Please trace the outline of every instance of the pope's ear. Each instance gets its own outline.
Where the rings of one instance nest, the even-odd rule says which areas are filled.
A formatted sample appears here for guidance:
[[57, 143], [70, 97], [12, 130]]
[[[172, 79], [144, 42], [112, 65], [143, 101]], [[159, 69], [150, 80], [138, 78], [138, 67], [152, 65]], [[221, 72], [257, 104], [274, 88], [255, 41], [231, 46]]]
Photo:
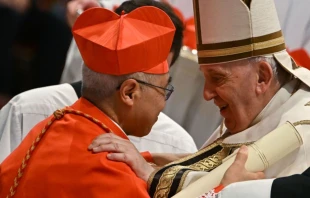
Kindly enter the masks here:
[[136, 99], [138, 99], [141, 95], [141, 90], [140, 85], [136, 80], [132, 79], [127, 79], [129, 80], [124, 81], [120, 87], [119, 92], [120, 90], [120, 98], [122, 102], [129, 106], [133, 106], [134, 103]]
[[272, 82], [274, 78], [274, 73], [273, 75], [272, 67], [268, 62], [264, 61], [259, 61], [261, 62], [258, 62], [256, 66], [257, 66], [257, 93], [265, 93], [268, 88], [270, 87]]

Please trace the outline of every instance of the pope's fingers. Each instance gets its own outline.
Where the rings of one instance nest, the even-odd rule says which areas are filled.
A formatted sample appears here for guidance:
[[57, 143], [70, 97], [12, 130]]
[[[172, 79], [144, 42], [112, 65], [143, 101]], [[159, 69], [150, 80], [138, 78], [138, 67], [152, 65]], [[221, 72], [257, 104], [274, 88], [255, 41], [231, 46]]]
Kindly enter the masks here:
[[105, 134], [99, 135], [99, 136], [95, 138], [89, 146], [88, 149], [92, 149], [99, 146], [103, 144], [109, 144], [107, 143], [117, 142], [123, 144], [128, 144], [129, 140], [126, 140], [112, 133], [107, 133]]
[[246, 146], [242, 146], [239, 150], [236, 156], [234, 163], [236, 165], [242, 166], [244, 167], [248, 157], [248, 148]]
[[118, 136], [112, 133], [105, 133], [103, 134], [102, 134], [96, 137], [93, 141], [94, 141], [98, 139], [107, 138], [114, 139], [112, 138], [119, 139], [123, 139]]
[[97, 138], [106, 138], [117, 139], [124, 140], [124, 139], [118, 136], [111, 132], [112, 133], [105, 133], [98, 136]]
[[124, 153], [109, 153], [107, 156], [108, 159], [114, 161], [123, 162], [130, 166], [133, 163], [130, 160], [130, 156], [128, 154]]
[[264, 173], [262, 172], [259, 172], [255, 173], [249, 173], [249, 178], [246, 179], [248, 180], [254, 180], [265, 179], [266, 178]]
[[94, 148], [99, 147], [101, 145], [103, 145], [111, 143], [113, 141], [109, 138], [96, 138], [96, 139], [92, 141], [92, 142], [88, 147], [89, 151], [90, 150]]
[[266, 177], [265, 173], [263, 172], [258, 172], [257, 174], [257, 178], [260, 179], [265, 179]]
[[139, 160], [132, 155], [125, 153], [112, 153], [107, 155], [107, 158], [110, 160], [121, 162], [123, 162], [127, 164], [133, 170], [137, 176], [141, 178], [142, 180], [147, 181], [149, 177], [151, 174], [155, 169], [150, 165], [142, 158]]
[[134, 151], [131, 146], [124, 145], [119, 142], [112, 142], [110, 143], [104, 144], [100, 144], [100, 145], [93, 148], [91, 150], [96, 153], [101, 152], [110, 152], [121, 153], [125, 153]]

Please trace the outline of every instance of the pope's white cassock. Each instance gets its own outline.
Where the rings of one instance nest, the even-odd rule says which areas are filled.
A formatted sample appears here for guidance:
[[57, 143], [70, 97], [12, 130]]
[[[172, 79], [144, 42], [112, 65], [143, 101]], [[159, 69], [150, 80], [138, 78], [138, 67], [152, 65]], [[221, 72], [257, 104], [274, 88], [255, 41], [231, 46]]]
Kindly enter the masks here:
[[[149, 181], [149, 185], [151, 197], [171, 197], [176, 193], [182, 190], [186, 191], [186, 187], [198, 179], [205, 175], [207, 180], [208, 172], [219, 166], [225, 158], [235, 149], [243, 145], [247, 145], [260, 139], [267, 134], [287, 122], [294, 124], [296, 129], [302, 137], [303, 144], [297, 149], [292, 152], [272, 165], [267, 166], [264, 170], [267, 178], [272, 178], [286, 176], [304, 172], [310, 165], [310, 71], [305, 68], [297, 66], [286, 51], [284, 40], [273, 0], [254, 0], [250, 1], [236, 0], [224, 0], [220, 1], [214, 0], [194, 0], [195, 4], [195, 19], [199, 18], [196, 28], [197, 39], [198, 43], [198, 60], [199, 64], [204, 65], [234, 61], [254, 57], [264, 56], [275, 59], [285, 70], [294, 76], [292, 80], [283, 85], [253, 121], [247, 129], [226, 137], [229, 132], [224, 125], [221, 125], [205, 143], [202, 149], [194, 154], [178, 161], [167, 165], [154, 173]], [[281, 139], [276, 139], [274, 145], [281, 144]], [[273, 144], [269, 144], [268, 149], [273, 150]]]
[[[268, 104], [254, 120], [249, 128], [236, 134], [226, 138], [223, 142], [225, 144], [242, 144], [256, 141], [284, 123], [288, 121], [294, 123], [302, 121], [305, 125], [296, 126], [303, 139], [303, 145], [297, 150], [267, 169], [265, 172], [267, 178], [281, 177], [303, 172], [305, 170], [310, 166], [310, 96], [310, 90], [309, 86], [302, 83], [298, 88], [297, 91], [295, 90], [298, 85], [298, 80], [295, 79], [284, 86], [280, 89]], [[205, 146], [213, 142], [220, 137], [221, 130], [224, 134], [227, 128], [223, 125], [223, 130], [217, 129], [210, 138], [206, 141]], [[270, 145], [270, 149], [272, 149], [272, 145]], [[280, 143], [281, 139], [278, 140]]]
[[[283, 33], [285, 36], [285, 38], [288, 49], [293, 50], [304, 49], [310, 56], [310, 13], [308, 10], [310, 6], [310, 1], [306, 0], [300, 0], [296, 1], [288, 0], [275, 0], [275, 2]], [[258, 180], [242, 182], [235, 183], [227, 187], [218, 195], [222, 198], [237, 198], [241, 197], [262, 198], [278, 198], [277, 196], [271, 193], [271, 192], [274, 187], [273, 185], [274, 179], [267, 179], [263, 180]], [[297, 98], [296, 105], [300, 106], [301, 111], [296, 113], [295, 114], [302, 118], [307, 112], [301, 113], [306, 110], [305, 108], [310, 106], [303, 106], [302, 102]], [[307, 153], [307, 149], [310, 149], [306, 146], [304, 150], [300, 151], [305, 153], [305, 157], [308, 161], [309, 157]], [[296, 191], [303, 191], [303, 187], [296, 183]], [[301, 163], [301, 170], [306, 166], [310, 166], [309, 163]], [[288, 116], [294, 117], [295, 115], [291, 113]], [[294, 163], [296, 165], [289, 166], [288, 170], [289, 169], [297, 165]], [[310, 196], [305, 193], [305, 198]], [[268, 171], [272, 174], [276, 171]], [[308, 135], [307, 134], [303, 134], [304, 138]], [[215, 133], [212, 139], [217, 135]], [[308, 95], [308, 93], [306, 92], [303, 94]], [[280, 163], [279, 161], [278, 166], [281, 166]], [[210, 138], [208, 142], [212, 141]], [[297, 172], [293, 170], [294, 174]], [[268, 118], [264, 118], [265, 121]], [[308, 133], [305, 130], [304, 133]], [[273, 121], [275, 119], [270, 119]]]

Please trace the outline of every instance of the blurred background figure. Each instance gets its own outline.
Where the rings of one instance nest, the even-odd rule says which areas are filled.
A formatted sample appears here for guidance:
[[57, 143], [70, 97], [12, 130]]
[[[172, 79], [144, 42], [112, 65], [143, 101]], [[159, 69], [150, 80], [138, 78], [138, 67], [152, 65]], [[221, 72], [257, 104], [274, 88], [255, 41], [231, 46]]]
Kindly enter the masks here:
[[0, 108], [13, 96], [19, 93], [30, 89], [59, 83], [60, 78], [65, 61], [68, 48], [72, 37], [70, 28], [67, 24], [65, 17], [65, 6], [68, 1], [62, 0], [0, 0], [0, 22], [2, 27], [0, 33], [0, 56], [1, 60], [0, 87]]
[[286, 40], [287, 48], [290, 54], [296, 61], [300, 65], [310, 69], [310, 12], [307, 10], [310, 6], [310, 0], [301, 0], [297, 1], [287, 0], [275, 0], [276, 5], [280, 21], [281, 26]]

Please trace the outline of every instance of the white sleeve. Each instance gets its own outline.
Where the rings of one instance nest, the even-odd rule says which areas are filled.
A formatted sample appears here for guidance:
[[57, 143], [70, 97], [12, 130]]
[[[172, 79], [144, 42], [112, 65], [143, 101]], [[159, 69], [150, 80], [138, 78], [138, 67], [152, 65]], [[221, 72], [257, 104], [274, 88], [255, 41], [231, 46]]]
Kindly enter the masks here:
[[122, 4], [125, 0], [98, 0], [98, 1], [102, 7], [106, 8], [107, 9], [112, 10], [114, 5], [117, 5], [118, 6]]
[[[28, 133], [35, 125], [49, 116], [49, 112], [48, 114], [43, 111], [47, 109], [46, 105], [30, 105], [26, 99], [23, 104], [22, 100], [21, 103], [22, 105], [17, 104], [19, 99], [17, 98], [21, 95], [16, 96], [18, 97], [12, 99], [9, 103], [2, 108], [0, 112], [0, 155], [0, 163], [20, 144], [23, 139]], [[49, 107], [53, 108], [53, 104]], [[56, 106], [54, 109], [57, 109]]]
[[226, 187], [219, 193], [218, 198], [270, 198], [271, 192], [272, 182], [273, 184], [274, 179], [266, 179], [264, 180], [257, 180], [242, 182], [235, 183], [230, 185]]
[[82, 65], [83, 61], [76, 43], [75, 42], [73, 38], [67, 53], [66, 61], [61, 78], [60, 83], [73, 83], [82, 80]]
[[18, 110], [20, 109], [10, 102], [4, 106], [1, 110], [0, 115], [0, 146], [1, 150], [0, 155], [0, 163], [8, 156], [15, 147], [15, 145], [12, 145], [12, 137], [18, 138], [21, 142], [22, 137], [21, 124], [21, 117], [17, 115], [19, 115]]

